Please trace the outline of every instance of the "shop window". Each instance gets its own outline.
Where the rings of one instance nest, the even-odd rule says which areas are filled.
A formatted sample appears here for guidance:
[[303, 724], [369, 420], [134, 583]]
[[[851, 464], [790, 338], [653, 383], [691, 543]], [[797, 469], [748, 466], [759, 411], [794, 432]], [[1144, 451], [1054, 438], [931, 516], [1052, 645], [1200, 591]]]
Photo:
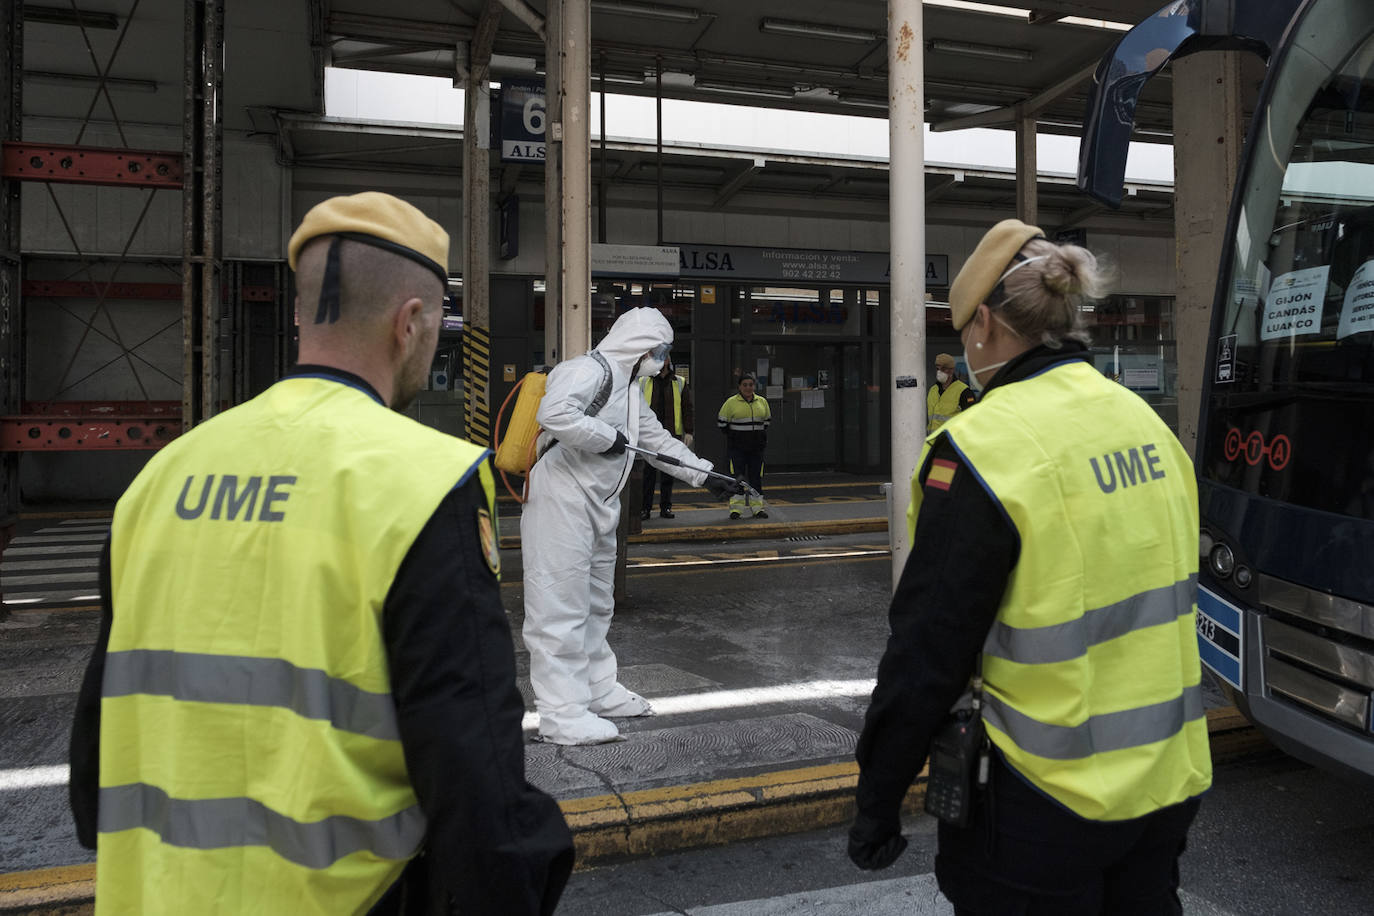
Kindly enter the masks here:
[[753, 335], [822, 336], [858, 336], [861, 332], [863, 312], [858, 306], [857, 290], [771, 287], [752, 287], [747, 290], [751, 331]]

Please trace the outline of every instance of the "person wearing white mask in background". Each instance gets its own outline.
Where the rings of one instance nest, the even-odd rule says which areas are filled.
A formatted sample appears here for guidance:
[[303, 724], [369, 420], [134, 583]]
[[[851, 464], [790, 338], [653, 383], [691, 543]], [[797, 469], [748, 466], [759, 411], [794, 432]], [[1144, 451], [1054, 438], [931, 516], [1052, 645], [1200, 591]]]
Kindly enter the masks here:
[[621, 492], [629, 477], [633, 458], [626, 445], [640, 447], [682, 461], [682, 467], [646, 461], [692, 486], [704, 486], [721, 500], [737, 491], [737, 485], [704, 474], [713, 467], [665, 430], [637, 388], [637, 379], [657, 375], [666, 362], [674, 335], [669, 321], [656, 309], [647, 306], [622, 313], [595, 350], [559, 364], [550, 373], [536, 418], [541, 428], [537, 460], [530, 472], [528, 501], [522, 506], [521, 529], [525, 611], [523, 638], [530, 655], [530, 676], [539, 715], [538, 739], [561, 745], [598, 744], [618, 739], [620, 731], [610, 718], [653, 715], [649, 702], [618, 683], [616, 659], [606, 640], [614, 609], [613, 584]]
[[936, 385], [929, 389], [927, 401], [927, 434], [934, 432], [951, 417], [976, 403], [976, 395], [967, 385], [955, 377], [956, 364], [953, 356], [946, 353], [939, 353], [935, 358], [936, 374]]

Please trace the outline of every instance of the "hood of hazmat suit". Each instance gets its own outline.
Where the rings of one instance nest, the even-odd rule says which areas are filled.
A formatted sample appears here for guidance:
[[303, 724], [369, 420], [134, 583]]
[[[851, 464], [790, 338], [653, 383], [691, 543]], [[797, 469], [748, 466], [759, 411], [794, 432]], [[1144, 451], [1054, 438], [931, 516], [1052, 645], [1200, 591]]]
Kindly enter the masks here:
[[685, 466], [654, 465], [691, 485], [701, 486], [712, 463], [700, 458], [664, 429], [640, 392], [633, 375], [642, 356], [674, 339], [671, 325], [658, 309], [643, 307], [622, 314], [596, 348], [611, 370], [611, 391], [605, 404], [594, 417], [586, 414], [602, 387], [606, 369], [591, 354], [569, 359], [552, 369], [536, 418], [543, 430], [538, 448], [544, 451], [529, 473], [529, 499], [522, 508], [521, 535], [526, 610], [524, 637], [531, 656], [531, 679], [540, 716], [540, 736], [561, 744], [580, 744], [611, 740], [619, 733], [612, 723], [594, 714], [624, 705], [626, 690], [617, 684], [615, 657], [605, 642], [613, 608], [613, 578], [621, 495], [635, 455], [604, 455], [622, 433], [630, 444], [679, 459]]

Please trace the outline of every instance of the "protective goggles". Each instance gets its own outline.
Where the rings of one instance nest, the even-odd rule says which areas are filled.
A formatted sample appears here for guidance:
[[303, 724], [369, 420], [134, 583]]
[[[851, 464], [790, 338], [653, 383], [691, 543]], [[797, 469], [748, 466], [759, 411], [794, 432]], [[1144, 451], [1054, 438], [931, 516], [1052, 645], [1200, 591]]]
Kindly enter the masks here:
[[648, 354], [648, 358], [653, 361], [666, 362], [669, 356], [671, 348], [671, 343], [663, 343], [652, 349]]

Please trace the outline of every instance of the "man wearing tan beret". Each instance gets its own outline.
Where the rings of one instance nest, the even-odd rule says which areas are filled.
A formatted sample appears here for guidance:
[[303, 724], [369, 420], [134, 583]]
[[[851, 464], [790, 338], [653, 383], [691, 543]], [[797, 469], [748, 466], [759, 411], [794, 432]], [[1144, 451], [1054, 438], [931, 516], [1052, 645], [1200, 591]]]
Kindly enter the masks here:
[[400, 413], [423, 387], [436, 347], [447, 281], [448, 235], [415, 207], [389, 195], [372, 192], [328, 199], [311, 209], [289, 242], [288, 261], [296, 272], [301, 364], [260, 396], [201, 424], [157, 453], [119, 501], [101, 561], [101, 632], [79, 696], [71, 749], [71, 796], [80, 842], [97, 850], [96, 913], [364, 913], [437, 912], [543, 914], [553, 912], [573, 863], [571, 836], [554, 801], [525, 782], [521, 698], [516, 689], [513, 644], [500, 597], [493, 482], [488, 450], [421, 425]]
[[927, 433], [933, 433], [951, 417], [976, 403], [976, 395], [967, 385], [955, 377], [956, 362], [949, 353], [939, 353], [935, 360], [936, 371], [935, 375], [936, 385], [929, 389], [927, 401]]

